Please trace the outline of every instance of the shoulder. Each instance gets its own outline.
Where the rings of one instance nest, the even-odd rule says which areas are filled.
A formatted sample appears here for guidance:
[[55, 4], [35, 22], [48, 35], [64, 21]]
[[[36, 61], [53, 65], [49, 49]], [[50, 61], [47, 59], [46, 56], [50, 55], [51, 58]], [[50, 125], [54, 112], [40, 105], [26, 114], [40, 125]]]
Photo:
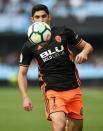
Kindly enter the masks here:
[[51, 27], [51, 31], [54, 33], [55, 32], [59, 32], [59, 34], [66, 33], [64, 34], [68, 33], [66, 34], [72, 34], [76, 32], [72, 31], [74, 30], [64, 25], [62, 26], [55, 26]]
[[29, 41], [24, 42], [23, 47], [24, 48], [29, 48], [34, 45], [28, 40]]
[[21, 52], [25, 54], [26, 52], [26, 54], [31, 53], [31, 50], [34, 46], [29, 40], [25, 42], [24, 43], [21, 49]]
[[59, 32], [64, 31], [65, 27], [66, 26], [53, 26], [52, 28], [51, 26], [51, 31], [55, 32]]
[[22, 47], [22, 50], [28, 50], [32, 48], [33, 47], [34, 48], [33, 42], [32, 44], [28, 39], [26, 42], [25, 41]]

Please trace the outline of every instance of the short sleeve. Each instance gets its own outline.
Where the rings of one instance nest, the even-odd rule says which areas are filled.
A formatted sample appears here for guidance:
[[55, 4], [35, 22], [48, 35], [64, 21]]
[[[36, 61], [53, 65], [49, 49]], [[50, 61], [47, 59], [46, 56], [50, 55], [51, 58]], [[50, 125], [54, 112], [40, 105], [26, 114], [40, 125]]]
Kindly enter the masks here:
[[30, 47], [28, 47], [26, 43], [25, 43], [21, 51], [20, 55], [19, 64], [22, 65], [29, 66], [33, 58], [33, 55], [31, 49], [30, 51]]
[[68, 42], [68, 44], [70, 44], [74, 46], [80, 43], [81, 39], [82, 39], [77, 33], [72, 30], [68, 28], [65, 28], [65, 32], [66, 38]]

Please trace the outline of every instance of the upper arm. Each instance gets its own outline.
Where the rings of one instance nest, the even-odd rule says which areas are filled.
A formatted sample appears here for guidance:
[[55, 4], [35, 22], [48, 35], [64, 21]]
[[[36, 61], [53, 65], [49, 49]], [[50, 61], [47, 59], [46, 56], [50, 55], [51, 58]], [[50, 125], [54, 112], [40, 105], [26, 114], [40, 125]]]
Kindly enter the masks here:
[[68, 44], [75, 46], [79, 43], [80, 43], [82, 39], [77, 33], [72, 30], [68, 28], [65, 28], [65, 33]]
[[32, 55], [30, 51], [28, 46], [25, 44], [24, 45], [21, 51], [19, 62], [20, 65], [19, 70], [18, 77], [25, 76], [27, 75], [28, 68], [32, 59]]
[[19, 64], [23, 66], [29, 66], [34, 56], [33, 57], [33, 53], [31, 49], [29, 48], [31, 47], [29, 47], [25, 44], [21, 51], [20, 57]]

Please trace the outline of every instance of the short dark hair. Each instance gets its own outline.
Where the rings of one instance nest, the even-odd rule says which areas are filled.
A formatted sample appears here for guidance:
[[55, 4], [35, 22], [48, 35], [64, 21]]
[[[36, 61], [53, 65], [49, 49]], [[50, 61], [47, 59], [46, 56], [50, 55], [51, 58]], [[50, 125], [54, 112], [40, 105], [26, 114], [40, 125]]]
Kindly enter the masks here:
[[49, 11], [47, 6], [42, 4], [36, 4], [38, 5], [34, 5], [32, 8], [32, 18], [36, 11], [44, 10], [49, 16]]

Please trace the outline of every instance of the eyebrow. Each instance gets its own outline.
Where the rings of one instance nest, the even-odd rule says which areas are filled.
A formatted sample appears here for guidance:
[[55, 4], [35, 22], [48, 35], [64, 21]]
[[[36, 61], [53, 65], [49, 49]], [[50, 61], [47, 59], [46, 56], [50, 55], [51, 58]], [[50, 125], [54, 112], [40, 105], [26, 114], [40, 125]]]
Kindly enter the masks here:
[[33, 17], [46, 17], [47, 15], [48, 14], [45, 14], [41, 15], [36, 15]]

